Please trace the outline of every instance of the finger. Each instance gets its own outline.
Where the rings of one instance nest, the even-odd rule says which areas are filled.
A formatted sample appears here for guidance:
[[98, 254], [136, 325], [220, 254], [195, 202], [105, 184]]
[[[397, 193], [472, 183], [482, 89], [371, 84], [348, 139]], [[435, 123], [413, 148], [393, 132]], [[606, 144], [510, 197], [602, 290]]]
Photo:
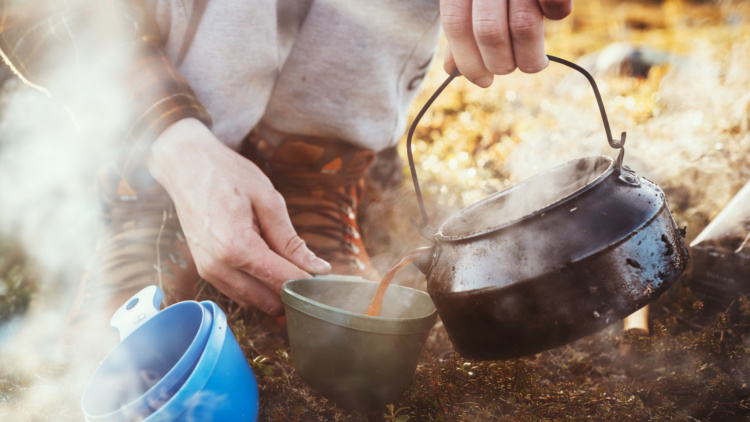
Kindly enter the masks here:
[[537, 0], [510, 0], [508, 20], [516, 64], [521, 71], [528, 73], [535, 73], [541, 71], [547, 66], [548, 62], [544, 49], [544, 25], [542, 12]]
[[331, 272], [330, 264], [319, 258], [307, 248], [306, 243], [297, 234], [292, 225], [282, 196], [277, 191], [270, 191], [270, 193], [263, 195], [259, 201], [254, 202], [255, 214], [263, 237], [270, 248], [280, 256], [290, 261], [304, 270], [314, 274], [327, 274]]
[[508, 10], [506, 1], [488, 0], [474, 0], [472, 16], [473, 24], [473, 32], [485, 66], [487, 70], [494, 74], [503, 75], [513, 72], [516, 68], [508, 25]]
[[572, 12], [573, 2], [572, 0], [539, 0], [540, 5], [543, 13], [546, 18], [554, 20], [559, 20], [565, 18]]
[[440, 0], [441, 18], [445, 35], [451, 48], [451, 53], [457, 67], [461, 74], [475, 84], [481, 87], [487, 87], [491, 85], [494, 76], [485, 67], [478, 47], [475, 40], [472, 28], [472, 0]]
[[289, 280], [307, 278], [312, 276], [293, 263], [270, 250], [264, 240], [258, 234], [253, 232], [246, 239], [245, 243], [246, 247], [241, 249], [241, 252], [234, 255], [225, 254], [224, 262], [231, 268], [241, 270], [260, 281], [274, 292], [280, 294], [282, 284]]
[[245, 308], [254, 307], [271, 316], [281, 316], [284, 312], [284, 307], [279, 295], [255, 278], [241, 271], [225, 268], [215, 275], [205, 279], [224, 294]]
[[453, 74], [457, 69], [450, 47], [450, 45], [446, 45], [444, 61], [444, 70], [449, 74]]

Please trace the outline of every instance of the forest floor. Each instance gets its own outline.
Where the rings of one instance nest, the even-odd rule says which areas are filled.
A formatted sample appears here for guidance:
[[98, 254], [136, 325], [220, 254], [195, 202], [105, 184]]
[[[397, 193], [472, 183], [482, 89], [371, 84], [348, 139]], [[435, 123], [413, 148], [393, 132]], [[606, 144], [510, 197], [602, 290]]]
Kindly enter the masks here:
[[[650, 306], [649, 336], [623, 332], [621, 322], [562, 347], [517, 359], [488, 362], [469, 361], [454, 353], [441, 322], [433, 328], [410, 386], [398, 401], [371, 414], [361, 414], [337, 406], [306, 385], [295, 372], [286, 330], [257, 312], [243, 310], [206, 285], [200, 299], [213, 299], [222, 306], [259, 381], [260, 415], [263, 421], [353, 420], [420, 421], [578, 421], [750, 421], [750, 301], [740, 294], [722, 303], [710, 303], [692, 290], [694, 268], [690, 267], [673, 287]], [[613, 133], [628, 132], [625, 163], [663, 188], [678, 227], [687, 227], [686, 242], [691, 243], [750, 179], [750, 23], [750, 3], [734, 1], [704, 2], [633, 2], [577, 1], [573, 16], [561, 22], [547, 22], [547, 53], [580, 63], [592, 71], [601, 91]], [[615, 153], [607, 144], [594, 98], [584, 77], [552, 62], [547, 70], [534, 75], [515, 74], [496, 78], [492, 87], [482, 91], [459, 78], [450, 85], [424, 117], [415, 134], [413, 151], [429, 216], [433, 226], [461, 208], [550, 167], [583, 156]], [[408, 167], [394, 160], [381, 160], [382, 169], [398, 169], [398, 176], [385, 187], [372, 179], [361, 217], [365, 241], [376, 267], [383, 273], [403, 252], [427, 244], [408, 220], [420, 216]], [[16, 364], [10, 347], [0, 363], [0, 420], [82, 420], [76, 398], [40, 399], [40, 395], [64, 396], [67, 364], [53, 361], [32, 368]], [[38, 286], [32, 266], [9, 238], [0, 243], [0, 325], [32, 311]], [[411, 110], [409, 122], [445, 77], [439, 55], [426, 77], [424, 88]], [[426, 280], [415, 268], [407, 267], [398, 273], [394, 283], [426, 290]], [[735, 235], [748, 233], [738, 220]], [[405, 138], [399, 145], [400, 157], [405, 157]]]

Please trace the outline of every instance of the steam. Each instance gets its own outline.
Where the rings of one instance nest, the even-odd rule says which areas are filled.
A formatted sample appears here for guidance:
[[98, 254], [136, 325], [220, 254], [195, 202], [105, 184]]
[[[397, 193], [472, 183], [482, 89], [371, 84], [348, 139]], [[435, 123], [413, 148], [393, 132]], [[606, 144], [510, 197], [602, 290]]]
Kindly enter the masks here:
[[[740, 164], [750, 150], [750, 136], [748, 129], [750, 98], [747, 94], [750, 78], [746, 70], [750, 60], [750, 45], [746, 42], [735, 44], [727, 56], [706, 40], [697, 40], [691, 54], [672, 61], [655, 97], [653, 115], [644, 122], [635, 121], [628, 115], [637, 113], [638, 99], [613, 92], [620, 80], [595, 75], [602, 93], [614, 138], [619, 138], [619, 132], [627, 132], [625, 162], [640, 175], [654, 181], [664, 189], [671, 206], [680, 207], [687, 219], [677, 224], [701, 227], [718, 212], [750, 177]], [[555, 122], [548, 126], [537, 126], [521, 134], [522, 140], [511, 153], [504, 165], [515, 183], [551, 167], [581, 156], [600, 154], [616, 156], [617, 152], [609, 147], [590, 87], [582, 76], [575, 74], [562, 77], [563, 83], [546, 87], [547, 98], [540, 119]], [[697, 231], [689, 230], [688, 237], [697, 235]]]
[[[127, 88], [112, 80], [92, 77], [99, 70], [117, 68], [129, 60], [120, 50], [106, 57], [66, 59], [49, 68], [49, 73], [41, 76], [45, 84], [62, 87], [63, 96], [52, 96], [12, 78], [5, 83], [0, 94], [2, 111], [0, 118], [0, 236], [14, 239], [23, 249], [36, 275], [37, 287], [30, 310], [10, 327], [0, 339], [0, 368], [18, 380], [19, 392], [9, 402], [0, 402], [0, 419], [17, 421], [45, 419], [50, 420], [82, 420], [79, 410], [81, 393], [103, 351], [93, 349], [68, 357], [59, 348], [60, 336], [81, 278], [94, 249], [96, 222], [96, 203], [92, 190], [97, 170], [117, 157], [129, 109]], [[103, 343], [97, 338], [86, 339], [92, 344]], [[103, 328], [109, 327], [108, 321], [101, 321]], [[74, 43], [86, 40], [72, 39]]]
[[583, 188], [604, 174], [611, 162], [601, 159], [595, 160], [580, 160], [548, 171], [525, 180], [522, 184], [516, 185], [496, 194], [456, 215], [446, 222], [441, 228], [443, 234], [449, 236], [464, 236], [494, 229], [514, 222], [532, 213], [553, 205]]

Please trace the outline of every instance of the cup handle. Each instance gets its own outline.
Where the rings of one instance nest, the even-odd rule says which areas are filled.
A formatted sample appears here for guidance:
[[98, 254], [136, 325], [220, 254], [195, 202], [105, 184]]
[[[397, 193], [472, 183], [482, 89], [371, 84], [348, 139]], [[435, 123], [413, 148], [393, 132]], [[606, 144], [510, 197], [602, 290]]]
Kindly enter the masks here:
[[159, 312], [164, 295], [157, 285], [151, 285], [138, 292], [122, 305], [114, 314], [110, 321], [110, 326], [119, 332], [121, 342], [129, 335], [141, 325]]

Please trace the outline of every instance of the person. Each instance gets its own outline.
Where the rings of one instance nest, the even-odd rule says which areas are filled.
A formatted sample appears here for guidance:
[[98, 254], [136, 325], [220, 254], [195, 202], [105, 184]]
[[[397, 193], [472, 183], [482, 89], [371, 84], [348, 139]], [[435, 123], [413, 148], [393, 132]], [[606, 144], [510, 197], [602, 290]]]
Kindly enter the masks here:
[[83, 88], [99, 78], [126, 87], [122, 143], [125, 149], [115, 166], [104, 166], [97, 183], [102, 206], [102, 229], [94, 259], [80, 286], [71, 324], [80, 324], [98, 310], [110, 313], [141, 287], [157, 282], [176, 300], [192, 298], [199, 275], [243, 307], [255, 307], [274, 317], [284, 314], [279, 292], [283, 281], [333, 272], [379, 278], [365, 251], [357, 223], [357, 207], [361, 198], [363, 178], [376, 153], [396, 144], [406, 128], [406, 110], [417, 94], [436, 51], [442, 28], [448, 43], [444, 61], [446, 72], [458, 71], [477, 86], [489, 88], [495, 75], [505, 75], [517, 69], [531, 74], [547, 67], [544, 45], [544, 18], [562, 19], [571, 13], [573, 0], [392, 0], [376, 1], [330, 0], [278, 0], [274, 1], [196, 0], [190, 2], [171, 0], [75, 0], [52, 2], [3, 0], [0, 43], [3, 59], [24, 82], [70, 102], [73, 113], [101, 113], [93, 104], [105, 103], [106, 89]]

